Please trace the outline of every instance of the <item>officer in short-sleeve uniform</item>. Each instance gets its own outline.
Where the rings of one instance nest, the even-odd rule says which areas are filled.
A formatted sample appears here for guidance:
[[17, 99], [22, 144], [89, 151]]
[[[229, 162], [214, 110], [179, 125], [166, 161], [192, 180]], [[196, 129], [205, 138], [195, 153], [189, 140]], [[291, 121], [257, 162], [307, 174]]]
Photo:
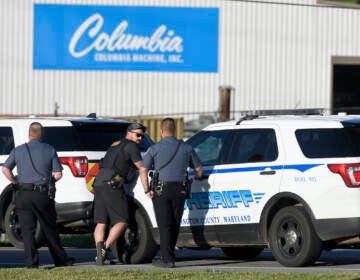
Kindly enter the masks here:
[[[175, 121], [169, 117], [161, 121], [161, 132], [162, 140], [149, 148], [144, 156], [140, 173], [142, 183], [146, 194], [152, 199], [160, 235], [160, 243], [161, 259], [153, 259], [153, 265], [161, 267], [174, 267], [174, 252], [180, 227], [181, 219], [183, 213], [186, 194], [184, 184], [186, 177], [186, 171], [189, 166], [194, 167], [196, 178], [201, 178], [202, 169], [200, 161], [190, 145], [175, 138]], [[159, 180], [163, 188], [162, 194], [158, 195], [149, 190], [147, 172], [152, 169], [159, 170]], [[169, 164], [162, 168], [161, 167], [167, 163]]]
[[[36, 221], [38, 220], [50, 252], [54, 260], [55, 266], [65, 266], [72, 265], [75, 260], [68, 257], [61, 244], [57, 228], [56, 220], [57, 216], [56, 212], [54, 199], [49, 198], [48, 193], [50, 178], [53, 176], [56, 181], [62, 177], [62, 167], [54, 147], [40, 141], [42, 136], [42, 127], [40, 123], [35, 122], [30, 125], [29, 132], [29, 143], [21, 145], [13, 149], [4, 164], [2, 170], [4, 174], [14, 186], [17, 190], [15, 200], [16, 209], [19, 217], [24, 245], [25, 259], [25, 263], [28, 268], [37, 268], [39, 264], [38, 252], [34, 235], [36, 226]], [[12, 169], [17, 166], [17, 177], [13, 176]]]

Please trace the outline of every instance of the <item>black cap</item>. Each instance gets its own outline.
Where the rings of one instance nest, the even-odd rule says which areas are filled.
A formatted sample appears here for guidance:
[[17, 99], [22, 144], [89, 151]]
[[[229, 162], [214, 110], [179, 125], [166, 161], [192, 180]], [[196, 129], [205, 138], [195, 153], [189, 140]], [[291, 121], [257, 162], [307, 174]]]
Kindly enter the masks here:
[[146, 127], [142, 124], [137, 122], [138, 123], [133, 123], [128, 126], [127, 128], [127, 132], [130, 131], [131, 131], [135, 130], [140, 129], [144, 132], [146, 131]]

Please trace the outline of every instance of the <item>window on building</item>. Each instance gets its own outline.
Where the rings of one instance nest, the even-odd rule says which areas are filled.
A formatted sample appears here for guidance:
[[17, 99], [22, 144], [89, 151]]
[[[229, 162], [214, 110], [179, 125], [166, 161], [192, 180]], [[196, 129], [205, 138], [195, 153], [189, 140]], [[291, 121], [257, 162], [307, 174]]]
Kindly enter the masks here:
[[333, 87], [332, 106], [332, 110], [335, 114], [339, 112], [345, 112], [349, 114], [360, 114], [360, 57], [348, 57], [344, 58], [338, 57], [333, 59]]

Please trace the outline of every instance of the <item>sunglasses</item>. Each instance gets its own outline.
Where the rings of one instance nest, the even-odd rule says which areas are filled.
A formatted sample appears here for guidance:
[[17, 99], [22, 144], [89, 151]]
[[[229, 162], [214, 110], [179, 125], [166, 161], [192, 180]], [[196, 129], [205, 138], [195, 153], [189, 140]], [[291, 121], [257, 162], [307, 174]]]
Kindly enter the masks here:
[[144, 137], [144, 134], [135, 132], [136, 131], [129, 131], [131, 132], [135, 134], [137, 134], [135, 135], [139, 138], [140, 137]]

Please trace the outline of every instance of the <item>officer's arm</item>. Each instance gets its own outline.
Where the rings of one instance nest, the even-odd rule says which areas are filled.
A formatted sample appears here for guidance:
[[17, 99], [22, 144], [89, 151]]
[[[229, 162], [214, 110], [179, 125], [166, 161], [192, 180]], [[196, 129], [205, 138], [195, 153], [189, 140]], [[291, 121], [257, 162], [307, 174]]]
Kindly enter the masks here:
[[142, 165], [142, 161], [140, 160], [141, 161], [134, 162], [134, 164], [140, 171], [140, 169]]
[[149, 185], [148, 178], [148, 174], [149, 168], [154, 165], [153, 164], [152, 147], [150, 147], [145, 154], [142, 163], [142, 165], [139, 170], [140, 170], [140, 177], [145, 194], [150, 198], [152, 198], [154, 194], [153, 191], [150, 190]]
[[11, 170], [4, 166], [2, 167], [2, 171], [5, 176], [11, 183], [15, 185], [16, 183], [17, 185], [17, 182], [14, 175]]
[[140, 177], [144, 191], [146, 194], [149, 193], [148, 176], [148, 169], [144, 167], [140, 167]]
[[197, 155], [195, 151], [191, 148], [191, 162], [190, 167], [194, 166], [195, 178], [201, 180], [203, 175], [202, 174], [202, 167], [201, 162]]

